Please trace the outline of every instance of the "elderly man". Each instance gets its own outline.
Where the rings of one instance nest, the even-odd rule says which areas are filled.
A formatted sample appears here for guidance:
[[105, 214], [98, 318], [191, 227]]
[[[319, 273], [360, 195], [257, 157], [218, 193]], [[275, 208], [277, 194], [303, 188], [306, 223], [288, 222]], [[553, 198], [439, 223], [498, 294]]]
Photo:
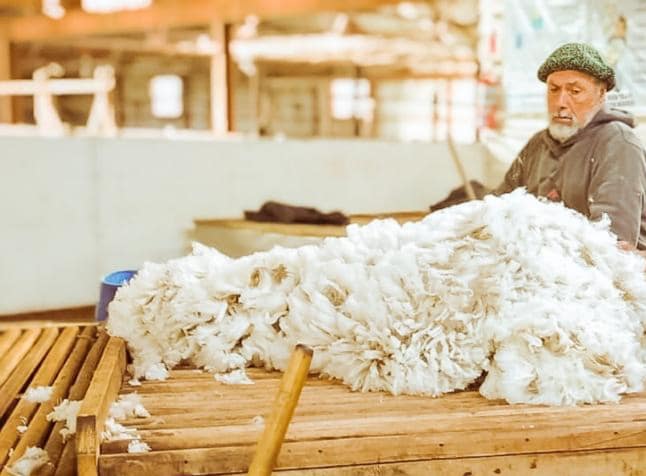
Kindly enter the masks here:
[[615, 86], [615, 74], [596, 50], [587, 44], [569, 43], [557, 48], [538, 69], [538, 78], [547, 84], [547, 99], [549, 126], [532, 137], [515, 159], [495, 193], [505, 193], [522, 186], [535, 195], [562, 202], [593, 220], [599, 219], [604, 213], [610, 217], [612, 229], [625, 249], [646, 249], [646, 166], [644, 149], [633, 130], [634, 120], [630, 113], [605, 107], [606, 92]]

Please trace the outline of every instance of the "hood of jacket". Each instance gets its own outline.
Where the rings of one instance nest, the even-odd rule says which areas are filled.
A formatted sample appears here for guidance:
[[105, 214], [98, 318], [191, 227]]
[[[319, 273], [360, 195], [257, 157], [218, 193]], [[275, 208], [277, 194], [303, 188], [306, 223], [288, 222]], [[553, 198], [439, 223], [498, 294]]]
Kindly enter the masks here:
[[574, 144], [582, 140], [586, 140], [595, 133], [595, 129], [604, 124], [617, 121], [625, 124], [632, 128], [635, 128], [635, 120], [633, 115], [629, 112], [604, 106], [597, 112], [586, 126], [564, 142], [560, 142], [550, 136], [548, 128], [543, 136], [545, 142], [549, 148], [552, 156], [557, 159]]

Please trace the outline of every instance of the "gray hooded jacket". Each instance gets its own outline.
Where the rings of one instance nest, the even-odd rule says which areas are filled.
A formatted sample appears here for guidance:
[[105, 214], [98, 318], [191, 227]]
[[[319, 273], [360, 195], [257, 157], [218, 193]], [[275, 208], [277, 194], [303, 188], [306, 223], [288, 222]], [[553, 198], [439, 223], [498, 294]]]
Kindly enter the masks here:
[[568, 207], [576, 210], [593, 220], [597, 220], [605, 213], [610, 217], [612, 230], [618, 238], [642, 249], [646, 249], [646, 157], [643, 146], [633, 130], [634, 120], [630, 114], [616, 109], [602, 108], [593, 118], [587, 126], [562, 144], [552, 138], [546, 129], [539, 132], [532, 137], [516, 158], [507, 172], [502, 184], [495, 190], [495, 194], [507, 193], [518, 187], [524, 186], [532, 194], [563, 202]]

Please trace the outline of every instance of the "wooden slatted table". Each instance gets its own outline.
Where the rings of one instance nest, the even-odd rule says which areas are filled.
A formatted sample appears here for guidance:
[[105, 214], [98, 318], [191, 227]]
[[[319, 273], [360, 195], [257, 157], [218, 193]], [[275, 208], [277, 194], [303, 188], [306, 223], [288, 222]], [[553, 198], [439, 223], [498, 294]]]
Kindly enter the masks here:
[[[46, 416], [62, 399], [83, 400], [108, 338], [103, 332], [97, 338], [97, 327], [93, 325], [73, 326], [24, 327], [11, 326], [0, 332], [0, 475], [5, 476], [10, 474], [7, 468], [23, 455], [28, 446], [36, 446], [44, 448], [49, 453], [50, 463], [39, 470], [37, 475], [66, 475], [75, 474], [76, 464], [74, 438], [64, 442], [59, 430], [65, 426], [63, 422], [54, 423], [47, 421]], [[53, 394], [49, 401], [41, 404], [29, 402], [22, 398], [22, 393], [30, 386], [53, 386]], [[16, 429], [21, 424], [28, 428], [23, 434]]]
[[[127, 383], [125, 345], [121, 339], [109, 337], [92, 325], [0, 330], [0, 360], [4, 377], [0, 389], [0, 465], [12, 464], [28, 446], [43, 446], [53, 461], [34, 474], [40, 475], [95, 475], [122, 475], [239, 474], [246, 473], [282, 374], [249, 368], [254, 385], [225, 385], [214, 380], [210, 374], [184, 367], [172, 371], [169, 381], [144, 383], [136, 388]], [[488, 401], [475, 392], [459, 392], [439, 398], [388, 395], [383, 393], [355, 393], [340, 383], [311, 376], [306, 383], [277, 462], [276, 474], [308, 476], [419, 475], [560, 475], [646, 475], [646, 393], [625, 396], [620, 404], [573, 407], [547, 407], [507, 404], [501, 401]], [[126, 426], [137, 428], [143, 441], [153, 447], [151, 453], [127, 454], [127, 441], [98, 442], [109, 405], [120, 395], [137, 391], [152, 417], [125, 421]], [[83, 400], [77, 423], [77, 435], [65, 443], [60, 436], [61, 423], [53, 424], [44, 417], [61, 398]], [[43, 404], [27, 403], [20, 395], [29, 386], [53, 385], [55, 398]], [[26, 422], [28, 431], [21, 435], [15, 427]], [[0, 466], [2, 476], [8, 475], [6, 466]]]
[[[438, 398], [387, 395], [383, 393], [356, 393], [337, 382], [310, 377], [306, 383], [277, 462], [276, 473], [294, 475], [460, 475], [593, 475], [646, 474], [646, 394], [628, 396], [618, 405], [583, 406], [578, 408], [509, 405], [501, 401], [488, 401], [475, 392], [461, 392]], [[199, 370], [182, 369], [171, 371], [171, 378], [164, 382], [145, 382], [138, 388], [124, 382], [119, 393], [138, 392], [152, 417], [125, 422], [127, 426], [138, 428], [142, 439], [152, 447], [151, 453], [127, 454], [127, 442], [102, 443], [99, 464], [100, 475], [152, 474], [156, 476], [186, 474], [237, 474], [246, 472], [262, 429], [260, 418], [267, 418], [281, 375], [258, 369], [248, 370], [254, 385], [223, 385]]]

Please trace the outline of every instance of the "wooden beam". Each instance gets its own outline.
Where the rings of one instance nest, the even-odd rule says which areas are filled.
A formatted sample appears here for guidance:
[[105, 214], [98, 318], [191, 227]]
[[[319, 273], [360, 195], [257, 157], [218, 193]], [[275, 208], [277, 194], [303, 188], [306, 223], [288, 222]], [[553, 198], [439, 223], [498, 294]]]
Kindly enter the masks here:
[[79, 475], [89, 476], [98, 474], [97, 464], [99, 452], [100, 438], [111, 403], [116, 400], [120, 387], [126, 364], [126, 356], [125, 343], [121, 338], [111, 337], [106, 345], [103, 355], [95, 372], [80, 409], [77, 419], [76, 449], [77, 455], [77, 470]]
[[39, 13], [41, 8], [41, 0], [0, 0], [0, 12], [10, 15], [34, 15]]
[[229, 129], [229, 111], [231, 107], [229, 89], [229, 71], [230, 63], [228, 59], [229, 54], [228, 47], [227, 29], [226, 24], [219, 22], [215, 22], [210, 25], [211, 40], [220, 46], [219, 51], [212, 55], [210, 62], [210, 105], [211, 127], [213, 134], [220, 136], [225, 135]]
[[[51, 462], [36, 475], [41, 476], [51, 476], [58, 472], [61, 465], [67, 467], [65, 474], [74, 474], [76, 469], [75, 446], [75, 441], [63, 438], [60, 432], [64, 427], [66, 423], [65, 421], [58, 421], [54, 426], [51, 432], [44, 448], [47, 452]], [[92, 346], [88, 353], [74, 382], [69, 391], [68, 400], [83, 400], [90, 384], [94, 372], [97, 366], [109, 337], [106, 332], [101, 332], [97, 340], [93, 342]], [[92, 340], [96, 334], [96, 326], [89, 326], [84, 329], [84, 336]], [[71, 448], [65, 454], [65, 447]], [[62, 461], [64, 453], [66, 460]]]
[[[83, 39], [82, 44], [83, 50], [110, 51], [117, 51], [120, 53], [134, 53], [138, 55], [146, 54], [172, 56], [193, 57], [208, 57], [212, 55], [196, 47], [188, 47], [185, 45], [178, 46], [177, 44], [150, 44], [139, 39], [115, 37], [88, 37]], [[70, 48], [75, 49], [79, 48], [79, 43], [77, 39], [67, 37], [62, 39], [52, 39], [48, 41], [48, 45], [69, 51]]]
[[372, 9], [382, 5], [398, 3], [398, 0], [240, 0], [236, 1], [224, 0], [193, 0], [189, 2], [177, 0], [155, 1], [152, 6], [145, 9], [104, 14], [89, 14], [79, 9], [68, 10], [62, 19], [54, 20], [41, 15], [19, 17], [8, 21], [7, 35], [11, 41], [28, 41], [55, 38], [152, 30], [193, 25], [208, 25], [216, 21], [227, 23], [239, 22], [249, 15], [255, 15], [262, 18], [282, 16], [304, 15], [324, 11], [344, 11]]
[[36, 94], [44, 88], [49, 93], [55, 95], [93, 95], [99, 92], [107, 92], [113, 89], [115, 82], [92, 79], [50, 79], [43, 86], [32, 80], [22, 80], [0, 81], [0, 96], [7, 95], [26, 95], [31, 96]]
[[[9, 38], [0, 33], [0, 81], [3, 81], [11, 79], [11, 68], [10, 45]], [[4, 97], [0, 99], [0, 123], [11, 123], [13, 120], [11, 98]], [[0, 23], [0, 31], [2, 31], [2, 26]]]

